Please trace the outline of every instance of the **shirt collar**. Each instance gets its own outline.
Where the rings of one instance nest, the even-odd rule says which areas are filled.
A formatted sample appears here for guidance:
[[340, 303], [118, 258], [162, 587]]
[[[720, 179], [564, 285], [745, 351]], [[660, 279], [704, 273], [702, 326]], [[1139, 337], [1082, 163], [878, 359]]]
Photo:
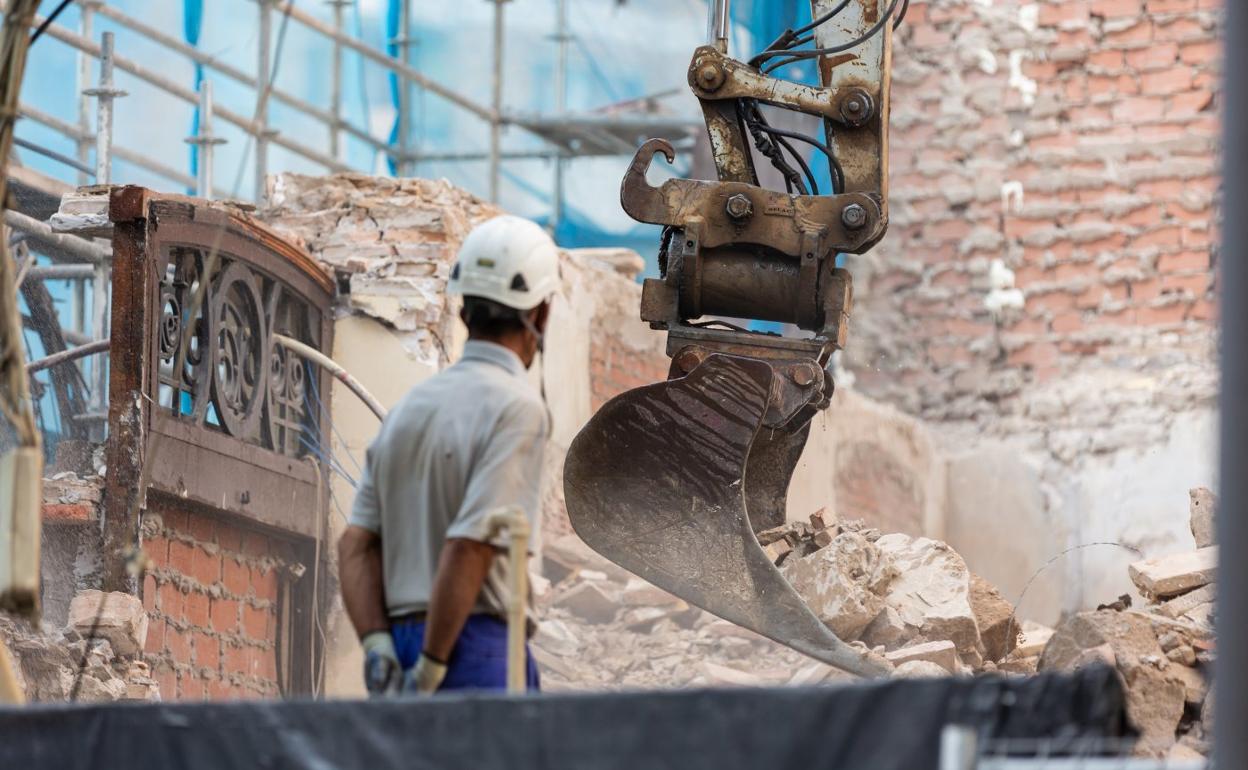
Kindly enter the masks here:
[[472, 360], [486, 362], [499, 366], [511, 374], [523, 377], [525, 373], [525, 368], [519, 357], [511, 350], [495, 343], [481, 340], [468, 340], [465, 344], [461, 360], [466, 361]]

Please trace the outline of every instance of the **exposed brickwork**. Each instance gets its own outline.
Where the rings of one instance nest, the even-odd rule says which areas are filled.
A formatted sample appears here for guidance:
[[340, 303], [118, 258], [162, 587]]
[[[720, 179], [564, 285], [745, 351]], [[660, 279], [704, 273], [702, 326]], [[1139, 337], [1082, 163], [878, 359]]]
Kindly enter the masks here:
[[[654, 348], [638, 348], [604, 328], [598, 328], [592, 336], [590, 346], [590, 379], [592, 391], [592, 404], [595, 411], [609, 399], [627, 390], [666, 380], [670, 361], [665, 356], [657, 355]], [[653, 332], [657, 336], [661, 336], [661, 332]]]
[[184, 508], [158, 503], [143, 517], [144, 550], [150, 562], [143, 586], [143, 601], [151, 619], [145, 653], [165, 700], [273, 697], [278, 694], [277, 666], [279, 573], [294, 561], [292, 544], [282, 538], [253, 530], [232, 519], [195, 508]]
[[[1166, 428], [1156, 412], [1211, 404], [1217, 389], [1212, 365], [1217, 255], [1219, 3], [1208, 0], [1048, 0], [1040, 2], [914, 2], [896, 40], [891, 142], [891, 233], [869, 257], [851, 258], [858, 294], [847, 359], [862, 388], [926, 418], [1005, 435], [1036, 434], [1038, 445], [1060, 459], [1155, 440]], [[995, 259], [1011, 270], [1026, 304], [994, 314], [985, 306]]]

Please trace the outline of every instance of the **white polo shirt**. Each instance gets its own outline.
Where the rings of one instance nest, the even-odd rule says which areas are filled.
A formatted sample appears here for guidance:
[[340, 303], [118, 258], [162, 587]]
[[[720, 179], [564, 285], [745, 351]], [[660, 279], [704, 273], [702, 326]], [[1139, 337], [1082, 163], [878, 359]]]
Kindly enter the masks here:
[[[540, 489], [543, 453], [549, 429], [548, 413], [539, 395], [525, 377], [524, 365], [513, 352], [495, 343], [469, 340], [459, 361], [410, 391], [388, 415], [369, 451], [349, 522], [381, 536], [387, 610], [394, 617], [427, 610], [441, 549], [448, 538], [489, 542], [488, 517], [500, 508], [519, 505], [529, 517], [532, 530], [530, 552], [540, 551]], [[497, 553], [474, 611], [505, 616], [510, 564], [505, 550]], [[502, 549], [507, 543], [497, 539], [492, 543]]]

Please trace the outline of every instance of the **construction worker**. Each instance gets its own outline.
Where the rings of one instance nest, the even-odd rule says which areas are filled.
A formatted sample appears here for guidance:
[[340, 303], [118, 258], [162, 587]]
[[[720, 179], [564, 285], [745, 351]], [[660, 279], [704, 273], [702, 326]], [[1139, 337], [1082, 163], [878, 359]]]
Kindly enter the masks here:
[[[529, 220], [503, 215], [476, 226], [464, 241], [450, 277], [447, 293], [464, 296], [461, 316], [469, 335], [460, 361], [411, 390], [389, 414], [369, 449], [349, 525], [339, 544], [340, 577], [345, 607], [366, 651], [365, 680], [370, 695], [461, 689], [504, 689], [506, 670], [506, 612], [510, 571], [504, 543], [490, 538], [487, 521], [498, 510], [519, 505], [531, 519], [531, 551], [538, 550], [539, 488], [549, 417], [541, 397], [527, 380], [525, 372], [541, 348], [551, 297], [559, 285], [557, 248], [546, 232]], [[530, 690], [538, 687], [537, 669], [529, 654], [526, 675]]]

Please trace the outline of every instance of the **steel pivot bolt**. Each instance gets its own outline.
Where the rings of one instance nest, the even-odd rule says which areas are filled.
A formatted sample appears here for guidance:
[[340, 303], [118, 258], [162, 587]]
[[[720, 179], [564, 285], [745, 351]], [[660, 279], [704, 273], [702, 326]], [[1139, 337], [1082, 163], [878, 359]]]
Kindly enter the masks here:
[[858, 229], [864, 226], [867, 221], [867, 212], [860, 204], [852, 203], [845, 207], [842, 211], [841, 217], [843, 225], [848, 229]]
[[753, 212], [753, 208], [751, 200], [745, 194], [734, 194], [726, 201], [726, 212], [731, 219], [738, 220], [742, 220], [751, 216]]
[[791, 375], [794, 382], [801, 387], [806, 387], [812, 385], [816, 380], [820, 371], [814, 366], [810, 364], [803, 364], [794, 368]]
[[841, 103], [840, 111], [843, 118], [851, 126], [860, 126], [872, 117], [873, 105], [870, 95], [863, 91], [855, 89], [845, 96]]
[[686, 373], [690, 373], [702, 363], [702, 356], [696, 349], [686, 348], [677, 355], [675, 362], [680, 369]]
[[718, 90], [724, 83], [726, 76], [723, 70], [719, 64], [712, 62], [706, 62], [697, 67], [696, 75], [697, 83], [703, 90], [710, 92]]

